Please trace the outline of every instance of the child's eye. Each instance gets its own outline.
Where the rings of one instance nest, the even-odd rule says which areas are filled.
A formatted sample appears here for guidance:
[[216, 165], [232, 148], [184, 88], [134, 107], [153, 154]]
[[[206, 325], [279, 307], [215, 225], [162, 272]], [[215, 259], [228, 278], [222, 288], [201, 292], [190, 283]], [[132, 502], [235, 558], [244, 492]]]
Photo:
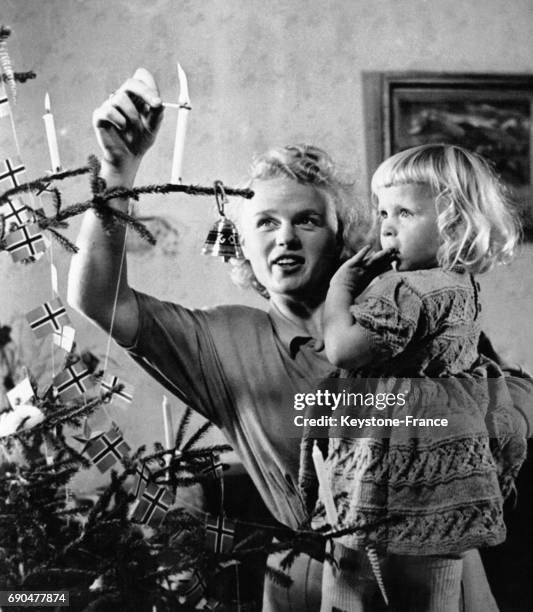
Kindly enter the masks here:
[[379, 210], [381, 211], [378, 211], [378, 215], [380, 219], [386, 219], [387, 217], [387, 212], [383, 210]]
[[399, 213], [401, 217], [407, 217], [412, 215], [413, 214], [412, 211], [408, 210], [409, 209], [402, 208]]

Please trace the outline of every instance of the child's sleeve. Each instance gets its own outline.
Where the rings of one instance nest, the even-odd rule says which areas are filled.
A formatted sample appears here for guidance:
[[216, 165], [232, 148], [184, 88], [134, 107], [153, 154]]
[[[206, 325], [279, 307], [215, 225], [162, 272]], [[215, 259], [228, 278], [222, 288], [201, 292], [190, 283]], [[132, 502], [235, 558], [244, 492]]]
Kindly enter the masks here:
[[391, 358], [401, 353], [408, 344], [422, 328], [423, 316], [423, 304], [421, 296], [413, 289], [402, 275], [392, 271], [375, 280], [349, 309], [356, 323], [366, 330], [380, 355], [385, 358]]

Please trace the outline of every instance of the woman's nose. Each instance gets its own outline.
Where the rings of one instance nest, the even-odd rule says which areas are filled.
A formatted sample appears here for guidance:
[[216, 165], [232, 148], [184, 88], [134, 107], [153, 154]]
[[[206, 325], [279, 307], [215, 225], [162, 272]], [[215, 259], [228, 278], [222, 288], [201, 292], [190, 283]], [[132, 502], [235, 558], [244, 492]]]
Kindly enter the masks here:
[[279, 246], [293, 246], [298, 243], [299, 239], [297, 234], [293, 225], [289, 223], [284, 223], [279, 226], [276, 235], [276, 244]]

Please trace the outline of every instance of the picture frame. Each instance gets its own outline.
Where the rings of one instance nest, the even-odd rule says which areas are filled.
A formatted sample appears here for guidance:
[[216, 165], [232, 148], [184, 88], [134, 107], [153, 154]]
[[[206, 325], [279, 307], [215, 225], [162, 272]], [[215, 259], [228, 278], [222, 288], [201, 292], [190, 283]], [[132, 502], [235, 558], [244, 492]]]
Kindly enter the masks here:
[[[377, 91], [381, 97], [381, 117], [376, 122], [381, 128], [380, 145], [374, 155], [374, 167], [382, 159], [407, 148], [421, 144], [442, 142], [460, 145], [481, 155], [488, 161], [508, 188], [511, 201], [518, 210], [526, 237], [533, 238], [533, 204], [532, 200], [533, 150], [533, 74], [462, 74], [446, 73], [388, 72], [379, 74]], [[374, 95], [376, 90], [374, 73]]]

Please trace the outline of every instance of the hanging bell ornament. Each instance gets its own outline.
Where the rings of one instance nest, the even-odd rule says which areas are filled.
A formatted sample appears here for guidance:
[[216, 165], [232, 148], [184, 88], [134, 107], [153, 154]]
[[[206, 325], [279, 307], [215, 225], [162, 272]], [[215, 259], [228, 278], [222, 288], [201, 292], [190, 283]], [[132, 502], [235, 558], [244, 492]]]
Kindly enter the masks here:
[[216, 180], [214, 186], [216, 203], [220, 218], [212, 227], [209, 232], [202, 250], [202, 254], [223, 257], [225, 262], [232, 258], [239, 259], [244, 259], [244, 255], [240, 245], [239, 235], [233, 222], [225, 216], [224, 207], [228, 202], [222, 181]]

